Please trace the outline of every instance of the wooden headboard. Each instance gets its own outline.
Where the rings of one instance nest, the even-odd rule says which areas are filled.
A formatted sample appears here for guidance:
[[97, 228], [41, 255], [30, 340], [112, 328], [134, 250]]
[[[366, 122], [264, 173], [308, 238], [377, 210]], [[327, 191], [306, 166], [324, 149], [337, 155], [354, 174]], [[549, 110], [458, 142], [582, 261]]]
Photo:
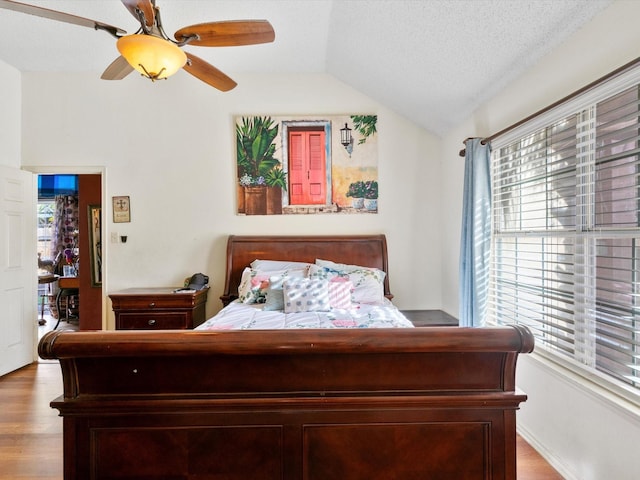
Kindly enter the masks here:
[[255, 259], [297, 261], [312, 263], [318, 258], [335, 262], [376, 268], [385, 272], [384, 293], [387, 298], [393, 298], [389, 288], [388, 262], [386, 238], [383, 234], [376, 235], [308, 236], [229, 236], [227, 246], [227, 263], [224, 292], [220, 298], [224, 306], [238, 297], [238, 288], [243, 270]]

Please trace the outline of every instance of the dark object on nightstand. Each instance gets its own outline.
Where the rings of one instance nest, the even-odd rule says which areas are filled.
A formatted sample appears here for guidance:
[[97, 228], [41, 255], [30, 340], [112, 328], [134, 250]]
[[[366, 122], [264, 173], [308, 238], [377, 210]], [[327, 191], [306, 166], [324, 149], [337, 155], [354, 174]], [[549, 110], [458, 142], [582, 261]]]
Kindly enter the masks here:
[[134, 288], [120, 291], [109, 295], [115, 316], [116, 330], [124, 330], [151, 329], [155, 330], [172, 329], [192, 329], [204, 322], [206, 314], [205, 309], [208, 291], [208, 287], [196, 291], [192, 290], [177, 292], [175, 288]]
[[189, 283], [187, 287], [189, 289], [196, 290], [200, 290], [204, 288], [208, 287], [209, 280], [208, 276], [201, 273], [196, 273], [190, 278]]
[[416, 327], [441, 326], [458, 326], [459, 323], [458, 319], [441, 310], [400, 310]]

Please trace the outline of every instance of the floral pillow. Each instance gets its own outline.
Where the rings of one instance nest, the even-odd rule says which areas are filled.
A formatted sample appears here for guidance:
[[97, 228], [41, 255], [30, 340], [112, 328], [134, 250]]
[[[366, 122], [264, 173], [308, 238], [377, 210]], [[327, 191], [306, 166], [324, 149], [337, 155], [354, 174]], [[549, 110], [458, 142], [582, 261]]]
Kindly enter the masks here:
[[356, 265], [337, 263], [331, 261], [320, 259], [316, 259], [315, 264], [319, 266], [330, 268], [335, 270], [347, 272], [365, 270], [370, 270], [378, 272], [384, 277], [386, 273], [378, 269], [371, 267], [367, 267]]
[[357, 303], [376, 304], [380, 304], [384, 303], [384, 284], [385, 272], [378, 269], [353, 265], [337, 264], [329, 261], [321, 260], [316, 260], [316, 265], [309, 267], [309, 277], [330, 280], [336, 277], [340, 277], [352, 282], [353, 288], [352, 301]]
[[243, 272], [238, 290], [238, 298], [240, 302], [249, 304], [254, 303], [264, 303], [264, 290], [267, 290], [269, 274], [261, 273], [247, 266], [243, 271]]
[[238, 290], [239, 297], [239, 301], [249, 304], [266, 302], [266, 296], [270, 278], [279, 276], [283, 278], [291, 276], [302, 277], [306, 275], [306, 270], [291, 270], [269, 271], [263, 271], [246, 267], [243, 272]]
[[284, 309], [285, 313], [311, 312], [314, 311], [331, 311], [331, 306], [329, 300], [329, 296], [328, 281], [321, 279], [301, 278], [299, 279], [288, 279], [283, 284]]

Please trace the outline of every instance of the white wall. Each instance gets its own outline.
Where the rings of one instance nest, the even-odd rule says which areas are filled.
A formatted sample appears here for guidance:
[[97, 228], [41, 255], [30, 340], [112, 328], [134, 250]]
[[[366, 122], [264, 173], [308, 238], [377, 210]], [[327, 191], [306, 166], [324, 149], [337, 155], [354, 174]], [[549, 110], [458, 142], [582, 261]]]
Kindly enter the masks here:
[[0, 165], [18, 168], [20, 167], [20, 155], [21, 103], [21, 77], [19, 71], [0, 60]]
[[[212, 283], [207, 309], [210, 315], [221, 307], [218, 297], [222, 293], [226, 238], [230, 234], [325, 234], [386, 233], [390, 260], [390, 282], [398, 307], [440, 309], [440, 207], [439, 139], [327, 75], [234, 75], [240, 86], [228, 93], [221, 93], [183, 72], [167, 81], [152, 83], [134, 74], [119, 82], [101, 81], [98, 74], [48, 74], [28, 73], [23, 75], [22, 165], [40, 170], [86, 166], [105, 167], [103, 218], [106, 231], [105, 258], [106, 266], [105, 293], [128, 287], [179, 285], [186, 276], [199, 270], [210, 275]], [[373, 113], [378, 115], [379, 169], [380, 198], [378, 215], [321, 215], [237, 216], [235, 194], [235, 135], [233, 117], [238, 114], [340, 114], [345, 113]], [[131, 224], [113, 224], [110, 200], [113, 195], [131, 196]], [[126, 244], [109, 242], [111, 232], [129, 236]], [[113, 319], [108, 302], [109, 327]]]
[[[472, 116], [443, 139], [442, 146], [443, 204], [452, 206], [442, 228], [443, 266], [443, 309], [455, 314], [458, 308], [457, 287], [457, 268], [464, 159], [457, 156], [466, 137], [491, 135], [539, 110], [640, 56], [640, 31], [637, 27], [637, 20], [640, 16], [640, 1], [616, 1], [566, 42], [489, 102], [477, 110]], [[635, 478], [640, 470], [640, 458], [637, 454], [637, 446], [640, 442], [640, 420], [637, 411], [618, 406], [618, 402], [595, 393], [582, 382], [567, 382], [566, 372], [560, 372], [533, 354], [520, 357], [517, 375], [518, 386], [530, 396], [518, 414], [519, 429], [569, 479], [592, 480], [607, 478], [619, 480]]]
[[[218, 310], [224, 264], [224, 242], [227, 234], [278, 233], [387, 233], [389, 243], [392, 289], [400, 308], [441, 308], [457, 316], [458, 259], [463, 161], [458, 155], [465, 137], [491, 135], [639, 56], [640, 34], [636, 24], [640, 15], [640, 1], [618, 1], [441, 140], [433, 136], [382, 106], [328, 76], [235, 76], [240, 86], [224, 95], [184, 74], [153, 85], [134, 75], [120, 82], [104, 82], [89, 74], [23, 74], [22, 165], [56, 169], [95, 165], [105, 167], [105, 200], [114, 195], [131, 195], [132, 223], [112, 224], [110, 204], [103, 205], [107, 241], [112, 231], [130, 236], [127, 244], [105, 244], [106, 292], [128, 287], [175, 284], [194, 271], [204, 271], [212, 276], [213, 286], [207, 312]], [[235, 215], [233, 114], [298, 114], [375, 113], [379, 116], [379, 174], [381, 195], [378, 215], [245, 217]], [[590, 393], [578, 382], [565, 382], [564, 377], [533, 354], [520, 358], [517, 384], [530, 396], [518, 416], [520, 429], [568, 479], [633, 478], [630, 472], [639, 470], [638, 457], [628, 449], [640, 443], [638, 416], [614, 405], [609, 399]], [[8, 77], [0, 65], [0, 83]]]

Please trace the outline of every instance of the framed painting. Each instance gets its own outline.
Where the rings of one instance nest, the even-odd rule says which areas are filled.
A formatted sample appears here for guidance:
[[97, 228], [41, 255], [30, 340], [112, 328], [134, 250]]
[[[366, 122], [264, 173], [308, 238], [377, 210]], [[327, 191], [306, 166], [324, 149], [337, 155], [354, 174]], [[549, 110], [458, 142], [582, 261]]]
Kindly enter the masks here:
[[130, 212], [130, 200], [129, 196], [115, 196], [112, 198], [113, 220], [114, 223], [127, 223], [131, 221]]
[[89, 256], [91, 275], [91, 285], [95, 287], [102, 286], [101, 263], [101, 205], [89, 205], [88, 208], [89, 222]]
[[237, 213], [242, 215], [305, 214], [369, 214], [378, 212], [378, 174], [377, 115], [339, 115], [317, 116], [312, 115], [286, 116], [247, 116], [235, 117], [237, 177], [236, 181]]

